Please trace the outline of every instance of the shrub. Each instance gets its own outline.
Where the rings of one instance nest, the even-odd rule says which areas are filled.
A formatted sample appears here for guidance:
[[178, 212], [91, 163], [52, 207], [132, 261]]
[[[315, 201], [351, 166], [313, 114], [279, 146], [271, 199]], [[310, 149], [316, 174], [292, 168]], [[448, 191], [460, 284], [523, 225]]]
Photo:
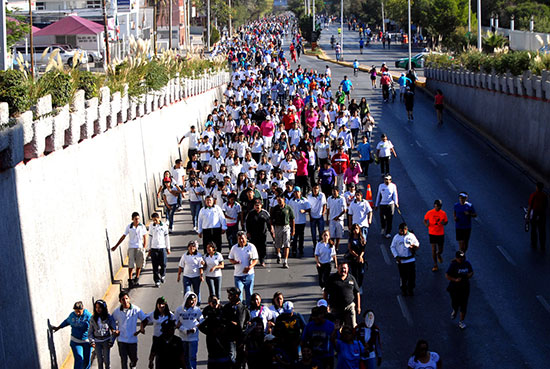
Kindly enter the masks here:
[[78, 71], [77, 75], [73, 74], [73, 78], [75, 79], [75, 90], [81, 89], [85, 91], [85, 98], [90, 99], [98, 96], [99, 87], [99, 77], [91, 72], [87, 71]]
[[8, 103], [11, 117], [17, 115], [30, 109], [32, 103], [31, 96], [29, 92], [30, 88], [30, 84], [25, 73], [19, 70], [9, 70], [5, 71], [0, 71], [0, 101]]
[[63, 106], [69, 103], [71, 100], [73, 92], [73, 86], [71, 76], [57, 70], [51, 70], [43, 75], [37, 82], [37, 97], [42, 97], [48, 94], [50, 94], [52, 98], [52, 105], [54, 108]]
[[221, 37], [220, 34], [219, 30], [216, 27], [212, 26], [211, 27], [210, 44], [213, 45], [219, 41]]
[[157, 91], [161, 89], [166, 86], [169, 81], [169, 73], [165, 65], [160, 63], [155, 60], [151, 60], [147, 65], [145, 76], [145, 84], [148, 90], [152, 90]]

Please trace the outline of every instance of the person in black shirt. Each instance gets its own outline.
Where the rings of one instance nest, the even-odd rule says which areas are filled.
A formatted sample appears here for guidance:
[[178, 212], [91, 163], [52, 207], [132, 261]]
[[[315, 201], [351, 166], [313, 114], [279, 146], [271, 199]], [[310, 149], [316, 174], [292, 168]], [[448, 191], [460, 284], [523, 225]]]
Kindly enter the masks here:
[[188, 175], [192, 172], [197, 173], [201, 171], [202, 169], [202, 165], [200, 161], [198, 160], [198, 156], [195, 152], [191, 157], [187, 164], [186, 169], [186, 171]]
[[[270, 223], [270, 216], [268, 212], [262, 209], [262, 200], [256, 199], [254, 202], [254, 209], [248, 213], [245, 222], [246, 230], [248, 234], [248, 237], [251, 243], [256, 246], [259, 257], [259, 263], [265, 268], [266, 246], [268, 229], [271, 230]], [[271, 237], [274, 237], [273, 233]]]
[[174, 335], [176, 326], [174, 320], [168, 319], [162, 323], [161, 328], [162, 334], [158, 339], [154, 341], [149, 358], [149, 368], [153, 368], [155, 364], [155, 356], [156, 358], [156, 367], [166, 369], [175, 369], [186, 368], [183, 343], [180, 337]]
[[455, 318], [460, 309], [460, 319], [459, 326], [462, 330], [466, 328], [464, 321], [466, 314], [470, 288], [469, 280], [474, 274], [472, 266], [466, 259], [464, 251], [457, 251], [446, 273], [446, 278], [450, 281], [447, 290], [450, 294], [452, 307], [451, 319]]
[[286, 301], [283, 305], [283, 312], [276, 319], [273, 335], [277, 338], [277, 344], [280, 349], [285, 352], [288, 357], [294, 362], [298, 360], [298, 348], [302, 336], [302, 332], [305, 326], [305, 322], [302, 316], [298, 313], [294, 311], [294, 306], [292, 302]]
[[349, 264], [345, 261], [341, 261], [338, 266], [338, 271], [330, 276], [323, 293], [324, 293], [324, 299], [328, 301], [331, 311], [337, 319], [341, 320], [343, 324], [352, 328], [356, 327], [356, 316], [360, 314], [361, 310], [361, 301], [359, 287], [354, 277], [349, 272]]
[[241, 291], [237, 287], [232, 287], [227, 289], [228, 298], [229, 302], [222, 307], [222, 315], [227, 325], [227, 331], [224, 336], [228, 338], [229, 342], [230, 357], [233, 364], [233, 368], [238, 369], [242, 368], [243, 364], [244, 345], [243, 338], [244, 330], [250, 320], [250, 314], [247, 308], [240, 300]]

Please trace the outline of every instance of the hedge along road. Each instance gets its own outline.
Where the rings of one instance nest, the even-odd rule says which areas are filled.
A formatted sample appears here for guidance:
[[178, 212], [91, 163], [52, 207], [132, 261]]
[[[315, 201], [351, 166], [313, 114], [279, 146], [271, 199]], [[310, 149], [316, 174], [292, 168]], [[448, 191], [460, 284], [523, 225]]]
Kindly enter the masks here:
[[[543, 279], [538, 277], [548, 270], [549, 257], [530, 250], [528, 235], [523, 232], [521, 208], [534, 185], [484, 143], [448, 115], [444, 115], [444, 125], [438, 129], [432, 101], [422, 94], [416, 96], [414, 123], [407, 123], [404, 106], [399, 103], [382, 104], [380, 89], [371, 90], [369, 76], [363, 72], [355, 79], [351, 69], [332, 64], [334, 86], [347, 74], [356, 86], [351, 97], [367, 97], [378, 125], [374, 133], [375, 140], [384, 131], [396, 147], [399, 159], [392, 159], [391, 170], [399, 191], [401, 208], [404, 217], [419, 239], [421, 245], [417, 259], [417, 285], [415, 297], [400, 297], [397, 269], [388, 256], [390, 241], [381, 237], [377, 212], [369, 234], [366, 257], [370, 267], [365, 276], [362, 310], [375, 309], [377, 324], [381, 327], [383, 368], [404, 367], [419, 337], [430, 341], [430, 349], [439, 353], [448, 368], [543, 368], [550, 359], [547, 340], [550, 314], [541, 302], [550, 300], [550, 291]], [[452, 205], [457, 201], [457, 190], [467, 191], [479, 215], [479, 223], [475, 221], [468, 256], [475, 270], [467, 320], [468, 328], [462, 332], [449, 317], [451, 309], [443, 267], [437, 274], [430, 271], [432, 264], [427, 232], [422, 223], [423, 216], [437, 198], [443, 199], [443, 208], [452, 219]], [[310, 233], [307, 229], [305, 258], [290, 260], [290, 269], [286, 270], [275, 263], [272, 247], [268, 247], [267, 267], [256, 269], [255, 291], [262, 295], [264, 304], [269, 305], [274, 291], [282, 290], [287, 300], [293, 301], [298, 312], [308, 315], [321, 293], [318, 287]], [[150, 263], [139, 281], [143, 286], [130, 292], [133, 302], [147, 312], [153, 311], [156, 298], [165, 295], [172, 310], [182, 303], [182, 284], [176, 282], [177, 264], [189, 241], [198, 237], [193, 234], [188, 202], [184, 201], [184, 209], [176, 215], [175, 232], [171, 235], [172, 253], [168, 258], [167, 282], [157, 289], [153, 285]], [[152, 327], [148, 327], [146, 336], [139, 336], [139, 368], [146, 368], [152, 339]], [[457, 247], [452, 220], [446, 228], [445, 268], [450, 261]], [[327, 63], [312, 57], [303, 56], [298, 62], [304, 67], [323, 71]], [[375, 193], [381, 179], [378, 166], [370, 166], [368, 182]], [[233, 285], [232, 266], [227, 262], [223, 275], [223, 289]], [[199, 355], [200, 368], [206, 368], [205, 336], [200, 334]], [[121, 367], [116, 347], [112, 352], [113, 369]], [[207, 287], [203, 282], [201, 289], [204, 302], [207, 295]], [[394, 234], [401, 217], [396, 214], [394, 221]], [[345, 242], [341, 243], [339, 255], [345, 252]], [[223, 255], [227, 260], [228, 248], [224, 243]], [[363, 178], [360, 186], [363, 191], [367, 183]], [[222, 303], [228, 300], [222, 292]]]

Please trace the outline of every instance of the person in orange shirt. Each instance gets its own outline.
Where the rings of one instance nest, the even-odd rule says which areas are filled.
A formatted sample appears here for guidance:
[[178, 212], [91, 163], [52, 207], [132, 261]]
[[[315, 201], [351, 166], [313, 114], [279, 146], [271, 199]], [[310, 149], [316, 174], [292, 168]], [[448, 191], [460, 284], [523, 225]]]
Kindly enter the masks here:
[[448, 224], [448, 219], [446, 214], [442, 209], [442, 201], [438, 199], [434, 201], [434, 209], [427, 212], [424, 218], [424, 224], [428, 229], [429, 235], [429, 239], [432, 249], [432, 256], [434, 264], [432, 271], [434, 272], [439, 270], [438, 263], [443, 263], [442, 255], [444, 244], [444, 226]]

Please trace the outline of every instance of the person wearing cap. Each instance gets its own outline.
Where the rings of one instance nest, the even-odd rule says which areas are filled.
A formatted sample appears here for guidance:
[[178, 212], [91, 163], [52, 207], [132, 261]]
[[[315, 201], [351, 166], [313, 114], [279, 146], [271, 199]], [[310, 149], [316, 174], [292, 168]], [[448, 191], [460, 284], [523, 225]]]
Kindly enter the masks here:
[[303, 330], [306, 324], [302, 315], [294, 311], [294, 304], [290, 301], [283, 302], [283, 313], [277, 316], [273, 330], [273, 335], [277, 338], [277, 342], [280, 349], [294, 362], [298, 360], [298, 349]]
[[325, 307], [314, 307], [311, 313], [310, 320], [305, 327], [302, 334], [301, 342], [301, 346], [310, 345], [312, 348], [314, 356], [323, 363], [323, 367], [327, 369], [332, 369], [334, 362], [334, 348], [331, 339], [331, 335], [334, 330], [334, 323], [329, 320], [327, 320], [325, 315], [326, 309]]
[[381, 88], [382, 86], [383, 100], [384, 102], [388, 102], [389, 98], [389, 94], [390, 86], [392, 82], [391, 77], [390, 77], [388, 72], [384, 71], [383, 70], [380, 82]]
[[424, 219], [424, 225], [428, 228], [429, 238], [432, 249], [432, 257], [434, 264], [432, 271], [434, 272], [438, 271], [438, 261], [443, 264], [443, 260], [442, 256], [445, 236], [444, 235], [444, 228], [448, 223], [448, 219], [446, 214], [442, 209], [442, 201], [438, 199], [434, 201], [434, 208], [426, 213]]
[[330, 275], [323, 293], [323, 298], [328, 301], [331, 312], [347, 326], [354, 328], [356, 325], [356, 318], [361, 312], [361, 304], [360, 287], [355, 279], [349, 272], [349, 265], [347, 261], [341, 261], [338, 266], [338, 271]]
[[401, 223], [399, 226], [399, 232], [393, 239], [390, 248], [392, 254], [397, 264], [400, 277], [400, 286], [403, 296], [414, 296], [415, 280], [415, 253], [419, 247], [419, 243], [414, 234], [408, 231], [408, 227], [406, 223]]
[[148, 254], [151, 258], [153, 273], [153, 277], [156, 287], [159, 287], [161, 283], [164, 283], [165, 279], [165, 275], [167, 255], [170, 255], [170, 244], [169, 231], [167, 225], [162, 222], [158, 213], [152, 213], [152, 223], [149, 227], [149, 236], [150, 240], [149, 245], [149, 250]]
[[459, 202], [454, 204], [454, 216], [456, 235], [456, 240], [458, 241], [460, 250], [466, 252], [468, 248], [472, 227], [472, 219], [478, 216], [474, 207], [468, 200], [468, 194], [465, 192], [459, 192]]
[[295, 216], [293, 210], [286, 202], [286, 198], [282, 195], [277, 197], [277, 205], [270, 209], [270, 217], [272, 230], [271, 232], [275, 235], [274, 240], [274, 244], [277, 254], [277, 263], [281, 263], [281, 249], [283, 249], [284, 255], [283, 264], [283, 268], [288, 268], [288, 258], [290, 247], [290, 243], [291, 237], [293, 237], [295, 233]]
[[449, 281], [449, 286], [446, 288], [450, 295], [452, 308], [451, 319], [455, 319], [458, 312], [460, 311], [460, 320], [458, 326], [462, 329], [466, 328], [466, 324], [464, 322], [466, 316], [468, 300], [470, 291], [470, 284], [469, 280], [473, 277], [474, 272], [470, 262], [466, 260], [465, 253], [460, 250], [456, 252], [455, 257], [452, 261], [446, 273], [446, 277]]
[[256, 247], [252, 243], [248, 242], [246, 232], [240, 230], [237, 235], [238, 244], [232, 246], [228, 257], [230, 262], [234, 265], [234, 280], [235, 286], [241, 291], [241, 299], [243, 298], [242, 293], [244, 292], [246, 299], [244, 300], [246, 304], [248, 304], [253, 293], [255, 270], [254, 268], [259, 261], [259, 256]]
[[296, 258], [298, 251], [301, 258], [304, 254], [304, 239], [305, 227], [307, 219], [306, 214], [311, 212], [311, 206], [309, 202], [304, 198], [302, 196], [301, 188], [297, 186], [294, 189], [294, 198], [288, 203], [292, 210], [295, 217], [294, 221], [295, 225], [295, 233], [292, 239], [292, 256]]
[[350, 160], [348, 155], [344, 151], [344, 146], [339, 146], [335, 155], [331, 159], [332, 166], [337, 175], [336, 185], [338, 186], [340, 192], [343, 192], [344, 188], [344, 174], [346, 170], [350, 164]]
[[154, 341], [149, 357], [149, 368], [175, 368], [186, 367], [186, 365], [184, 344], [181, 338], [175, 335], [176, 324], [174, 320], [165, 320], [161, 326], [161, 334], [158, 340]]
[[531, 247], [536, 249], [539, 243], [541, 250], [545, 250], [546, 244], [546, 216], [548, 205], [548, 197], [544, 192], [544, 183], [540, 182], [537, 182], [535, 192], [532, 193], [529, 198], [527, 212], [527, 216], [526, 220], [530, 222], [531, 230]]
[[178, 306], [174, 315], [176, 322], [176, 327], [183, 342], [185, 362], [188, 369], [197, 369], [197, 356], [198, 350], [199, 332], [198, 328], [203, 319], [202, 311], [197, 306], [197, 295], [191, 291], [187, 291], [184, 296], [182, 305]]
[[275, 129], [275, 125], [270, 115], [268, 115], [265, 120], [261, 123], [260, 129], [265, 145], [265, 147], [268, 151], [271, 147], [272, 141], [274, 134]]
[[222, 308], [222, 316], [227, 325], [226, 335], [223, 336], [229, 340], [229, 355], [233, 365], [231, 367], [235, 369], [241, 369], [244, 358], [244, 353], [242, 349], [242, 344], [244, 340], [244, 331], [250, 320], [250, 314], [245, 304], [242, 303], [240, 298], [241, 290], [236, 287], [227, 288], [228, 302]]
[[371, 207], [368, 201], [364, 199], [361, 191], [355, 191], [355, 198], [349, 206], [348, 211], [348, 227], [351, 229], [352, 224], [358, 224], [360, 228], [365, 241], [367, 240], [368, 233], [370, 225], [372, 222], [372, 218], [373, 212]]
[[392, 153], [396, 158], [397, 156], [395, 151], [394, 146], [391, 141], [389, 141], [386, 135], [382, 133], [381, 137], [381, 141], [377, 144], [376, 148], [377, 152], [377, 156], [379, 160], [381, 172], [382, 176], [390, 173], [390, 161]]
[[399, 208], [398, 195], [397, 186], [392, 181], [391, 175], [387, 174], [384, 177], [384, 182], [379, 185], [375, 203], [374, 211], [380, 206], [381, 235], [385, 235], [387, 239], [391, 238], [392, 225], [394, 212], [396, 207]]

